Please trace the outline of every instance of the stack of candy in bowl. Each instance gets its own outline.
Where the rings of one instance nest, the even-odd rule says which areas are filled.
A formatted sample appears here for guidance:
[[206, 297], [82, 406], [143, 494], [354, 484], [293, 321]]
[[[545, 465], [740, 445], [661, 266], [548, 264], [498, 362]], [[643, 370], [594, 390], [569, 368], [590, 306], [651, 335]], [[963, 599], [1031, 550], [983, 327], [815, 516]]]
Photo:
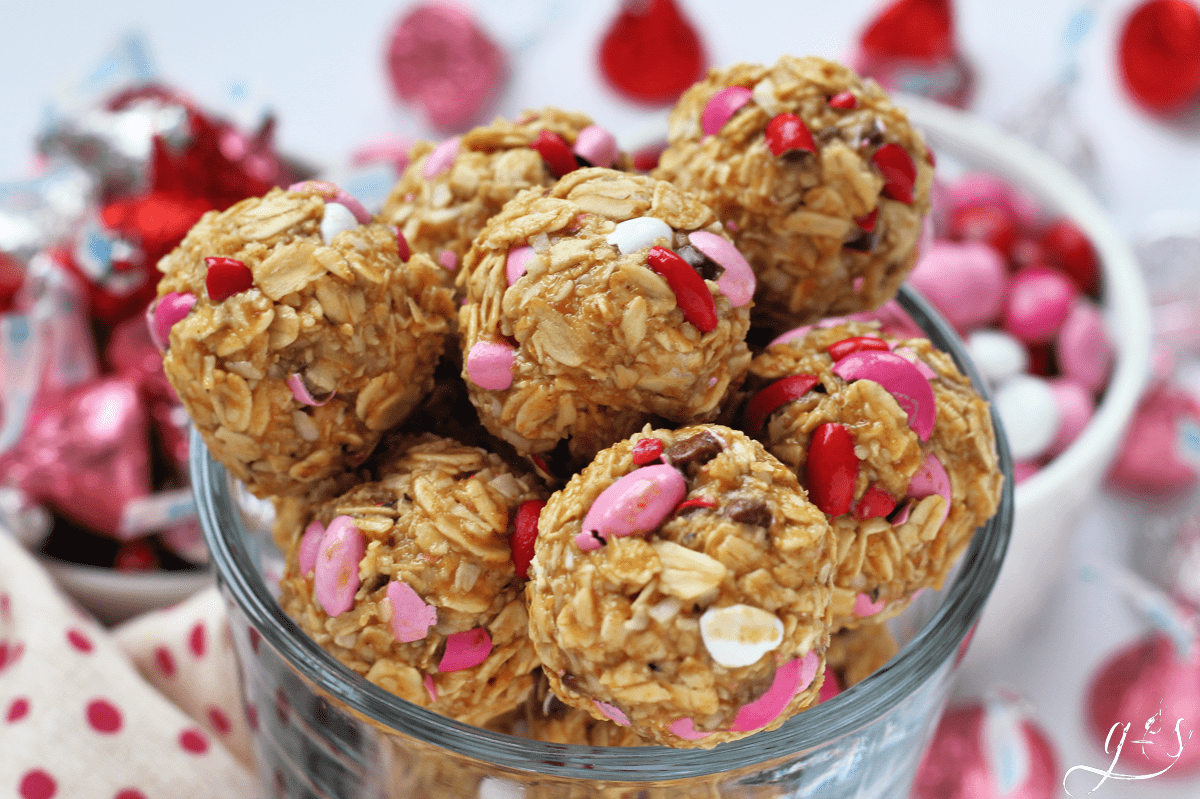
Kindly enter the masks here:
[[1024, 481], [1068, 448], [1088, 424], [1110, 378], [1114, 359], [1100, 301], [1101, 273], [1099, 257], [1083, 231], [1070, 218], [1051, 214], [1000, 177], [976, 170], [938, 187], [930, 220], [934, 238], [924, 249], [908, 281], [963, 335], [975, 365], [988, 382], [1012, 450], [1016, 482]]
[[114, 621], [182, 597], [207, 583], [207, 554], [196, 519], [187, 474], [187, 418], [166, 378], [143, 313], [156, 291], [158, 259], [170, 252], [203, 214], [300, 177], [303, 171], [274, 152], [271, 119], [249, 134], [169, 87], [145, 82], [133, 88], [111, 88], [76, 112], [53, 118], [39, 139], [41, 174], [30, 181], [8, 184], [0, 192], [0, 477], [0, 525], [40, 552], [54, 575], [105, 621]]
[[879, 87], [824, 59], [784, 57], [772, 66], [742, 64], [714, 71], [682, 95], [671, 116], [669, 143], [651, 174], [635, 171], [610, 134], [581, 113], [547, 108], [412, 148], [409, 167], [376, 215], [331, 182], [304, 181], [205, 215], [158, 265], [163, 274], [149, 316], [166, 374], [212, 456], [252, 494], [275, 504], [273, 537], [287, 556], [278, 602], [301, 629], [345, 667], [411, 703], [464, 722], [558, 743], [706, 748], [768, 730], [864, 677], [896, 652], [886, 625], [923, 589], [941, 587], [975, 532], [998, 509], [1003, 481], [989, 407], [949, 356], [887, 314], [881, 323], [870, 312], [889, 303], [914, 265], [933, 180], [933, 160], [920, 135]]

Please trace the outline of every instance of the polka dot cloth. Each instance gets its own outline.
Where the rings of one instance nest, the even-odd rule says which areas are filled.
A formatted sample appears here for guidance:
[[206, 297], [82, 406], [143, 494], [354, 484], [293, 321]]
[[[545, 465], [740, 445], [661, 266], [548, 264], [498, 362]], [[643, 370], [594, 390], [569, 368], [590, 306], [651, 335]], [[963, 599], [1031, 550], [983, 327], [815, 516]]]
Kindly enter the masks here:
[[207, 735], [219, 741], [248, 766], [253, 765], [249, 721], [242, 706], [232, 643], [222, 600], [216, 588], [212, 587], [175, 606], [145, 614], [118, 627], [113, 637], [147, 680], [192, 718]]
[[[224, 678], [214, 674], [192, 689], [203, 710], [186, 713], [144, 681], [113, 635], [70, 605], [35, 560], [6, 531], [0, 528], [0, 797], [23, 799], [196, 799], [257, 796], [255, 780], [222, 741], [247, 728], [236, 698], [237, 689], [231, 660]], [[196, 663], [229, 655], [222, 617], [196, 615], [187, 620], [171, 619], [175, 627], [145, 651], [145, 662], [154, 668], [166, 662], [176, 679], [188, 679]]]

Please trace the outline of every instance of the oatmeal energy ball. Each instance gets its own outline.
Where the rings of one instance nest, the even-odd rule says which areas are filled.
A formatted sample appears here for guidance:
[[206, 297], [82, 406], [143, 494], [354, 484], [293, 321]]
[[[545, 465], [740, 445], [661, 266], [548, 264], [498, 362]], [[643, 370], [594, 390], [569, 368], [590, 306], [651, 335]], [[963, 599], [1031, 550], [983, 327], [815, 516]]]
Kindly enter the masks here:
[[477, 726], [518, 707], [532, 688], [537, 659], [528, 635], [523, 586], [508, 543], [512, 527], [526, 502], [537, 512], [546, 494], [535, 477], [511, 471], [497, 455], [430, 434], [411, 439], [398, 457], [383, 466], [378, 480], [361, 485], [315, 508], [303, 527], [293, 530], [280, 601], [285, 611], [320, 645], [353, 670], [405, 700]]
[[671, 430], [646, 430], [606, 450], [551, 498], [541, 513], [527, 593], [531, 633], [552, 690], [565, 703], [623, 726], [648, 739], [674, 747], [708, 747], [780, 725], [789, 716], [816, 701], [828, 642], [833, 537], [823, 514], [810, 503], [791, 472], [743, 433], [714, 424]]
[[712, 420], [729, 389], [741, 382], [751, 355], [745, 343], [754, 279], [748, 265], [729, 242], [710, 209], [665, 183], [645, 176], [597, 168], [572, 171], [548, 191], [526, 191], [509, 203], [480, 234], [467, 257], [467, 298], [459, 316], [465, 380], [484, 426], [528, 456], [549, 452], [565, 439], [575, 465], [587, 463], [595, 453], [641, 428], [654, 415], [681, 423]]
[[929, 209], [929, 193], [933, 172], [925, 145], [904, 114], [873, 81], [863, 81], [847, 67], [820, 58], [784, 56], [772, 67], [744, 64], [709, 71], [708, 76], [683, 94], [669, 118], [669, 143], [654, 174], [691, 193], [712, 207], [758, 275], [754, 322], [785, 329], [826, 316], [872, 309], [892, 297], [914, 264], [922, 219]]
[[163, 369], [212, 454], [256, 495], [331, 495], [346, 472], [368, 457], [383, 431], [401, 421], [429, 388], [454, 308], [444, 269], [418, 254], [402, 262], [395, 232], [387, 225], [369, 223], [369, 215], [355, 199], [329, 183], [307, 182], [204, 215], [175, 250], [160, 261], [159, 297], [148, 311], [154, 337], [164, 346]]
[[744, 428], [798, 475], [811, 500], [828, 515], [838, 544], [833, 606], [835, 627], [855, 626], [867, 619], [878, 621], [897, 614], [921, 587], [939, 588], [978, 527], [993, 515], [998, 505], [1002, 484], [989, 408], [948, 356], [925, 339], [897, 340], [880, 333], [875, 323], [852, 322], [787, 334], [754, 359], [746, 388], [754, 393], [744, 407]]
[[628, 168], [628, 158], [619, 153], [614, 137], [583, 114], [551, 108], [528, 112], [513, 122], [501, 118], [436, 145], [419, 141], [410, 153], [410, 164], [385, 201], [378, 220], [398, 226], [412, 249], [429, 255], [451, 271], [456, 268], [487, 221], [523, 189], [552, 186], [558, 178], [581, 166]]

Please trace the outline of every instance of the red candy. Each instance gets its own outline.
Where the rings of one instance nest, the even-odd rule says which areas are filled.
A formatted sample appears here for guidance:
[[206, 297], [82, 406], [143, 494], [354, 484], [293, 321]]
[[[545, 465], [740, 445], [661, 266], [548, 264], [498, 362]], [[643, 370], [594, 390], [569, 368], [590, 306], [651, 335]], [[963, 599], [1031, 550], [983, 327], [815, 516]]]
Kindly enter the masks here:
[[797, 114], [783, 113], [777, 115], [770, 120], [764, 134], [766, 143], [773, 155], [780, 156], [792, 151], [799, 150], [816, 153], [817, 149], [812, 136], [802, 119]]
[[863, 230], [867, 232], [873, 232], [876, 225], [878, 214], [878, 207], [865, 215], [854, 219], [855, 223]]
[[689, 509], [709, 509], [717, 507], [717, 502], [706, 498], [694, 498], [683, 501], [676, 507], [675, 512], [677, 514]]
[[632, 451], [632, 461], [635, 466], [642, 466], [651, 463], [659, 459], [663, 450], [663, 445], [662, 441], [656, 438], [643, 438], [634, 444]]
[[527, 500], [519, 506], [514, 522], [514, 530], [509, 539], [513, 562], [517, 575], [522, 579], [528, 579], [528, 568], [534, 555], [534, 546], [538, 533], [538, 523], [540, 514], [546, 503], [541, 500]]
[[854, 504], [853, 511], [854, 518], [860, 521], [872, 518], [878, 518], [887, 517], [896, 507], [898, 500], [885, 490], [872, 483], [862, 497]]
[[848, 110], [857, 108], [857, 97], [851, 92], [847, 90], [834, 95], [829, 99], [828, 104], [830, 107]]
[[1200, 97], [1200, 10], [1186, 0], [1150, 0], [1139, 5], [1127, 19], [1120, 35], [1119, 52], [1120, 71], [1125, 84], [1133, 96], [1149, 110], [1161, 113], [1172, 113], [1184, 110]]
[[206, 278], [206, 287], [211, 301], [220, 302], [253, 286], [253, 277], [251, 272], [240, 260], [224, 257], [209, 257], [204, 259], [208, 267]]
[[1072, 278], [1081, 290], [1089, 293], [1095, 290], [1099, 282], [1100, 268], [1098, 257], [1087, 236], [1070, 220], [1064, 217], [1056, 220], [1042, 235], [1039, 242], [1043, 251], [1050, 260]]
[[6, 253], [0, 251], [0, 314], [11, 310], [14, 296], [23, 284], [24, 278], [24, 270], [21, 264], [14, 258]]
[[871, 336], [858, 336], [838, 341], [826, 349], [835, 362], [856, 352], [865, 351], [889, 351], [889, 345], [881, 339]]
[[823, 512], [831, 516], [840, 516], [850, 511], [860, 462], [854, 452], [855, 444], [853, 436], [845, 426], [836, 423], [828, 422], [817, 427], [810, 442], [805, 468], [807, 486], [810, 500]]
[[560, 177], [572, 171], [579, 166], [575, 156], [570, 147], [560, 135], [548, 130], [541, 130], [532, 146], [539, 153], [550, 169], [556, 175]]
[[871, 54], [916, 59], [934, 59], [952, 55], [954, 51], [952, 10], [950, 0], [899, 0], [881, 13], [870, 25], [861, 36], [861, 43], [864, 50]]
[[703, 77], [706, 61], [703, 45], [695, 29], [672, 0], [648, 0], [648, 2], [621, 2], [622, 10], [604, 35], [600, 50], [600, 65], [603, 75], [615, 89], [635, 101], [656, 105], [673, 103], [684, 90]]
[[880, 171], [884, 179], [882, 194], [891, 199], [912, 205], [916, 178], [916, 168], [911, 156], [901, 145], [893, 142], [884, 145], [875, 152], [871, 160]]
[[746, 406], [745, 423], [747, 431], [753, 435], [759, 432], [769, 415], [786, 403], [800, 398], [814, 387], [819, 380], [814, 376], [804, 374], [785, 377], [774, 382], [754, 395]]
[[1013, 276], [1003, 312], [1004, 327], [1010, 333], [1027, 344], [1045, 343], [1053, 339], [1068, 316], [1078, 291], [1074, 283], [1062, 273], [1052, 269], [1041, 267], [1031, 267]]
[[703, 333], [709, 333], [716, 328], [718, 322], [714, 300], [703, 279], [686, 261], [674, 252], [660, 246], [651, 247], [646, 258], [650, 268], [665, 279], [676, 296], [677, 303], [687, 320]]

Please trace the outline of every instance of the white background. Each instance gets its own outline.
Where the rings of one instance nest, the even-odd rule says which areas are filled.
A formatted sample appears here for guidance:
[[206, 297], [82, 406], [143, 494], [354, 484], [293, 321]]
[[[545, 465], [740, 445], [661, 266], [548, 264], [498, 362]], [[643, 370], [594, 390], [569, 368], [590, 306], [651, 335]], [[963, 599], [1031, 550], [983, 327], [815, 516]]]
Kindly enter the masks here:
[[[33, 141], [48, 101], [87, 74], [124, 33], [142, 32], [162, 78], [213, 108], [227, 107], [232, 86], [240, 84], [279, 115], [279, 148], [328, 165], [340, 164], [359, 144], [385, 135], [429, 136], [416, 114], [393, 103], [383, 66], [384, 42], [407, 3], [370, 0], [343, 3], [212, 0], [191, 4], [169, 4], [156, 0], [110, 0], [104, 3], [6, 0], [0, 11], [0, 182], [32, 175]], [[1063, 35], [1069, 20], [1084, 7], [1094, 9], [1096, 22], [1079, 47], [1079, 82], [1067, 111], [1095, 149], [1098, 167], [1093, 177], [1117, 227], [1132, 239], [1165, 214], [1200, 220], [1200, 136], [1194, 126], [1159, 121], [1138, 110], [1121, 89], [1116, 70], [1116, 41], [1120, 24], [1132, 3], [1122, 0], [1087, 4], [1079, 0], [969, 0], [958, 4], [958, 41], [979, 72], [975, 111], [1000, 124], [1013, 120], [1053, 83], [1064, 67]], [[513, 76], [496, 111], [507, 115], [548, 104], [584, 110], [628, 144], [654, 127], [663, 114], [627, 104], [603, 85], [595, 66], [597, 43], [617, 3], [558, 0], [477, 1], [473, 6], [513, 57]], [[1107, 757], [1085, 737], [1080, 714], [1087, 679], [1102, 659], [1146, 628], [1106, 586], [1082, 582], [1072, 571], [1029, 640], [1012, 653], [1007, 684], [1029, 699], [1035, 716], [1049, 732], [1059, 752], [1062, 772], [1074, 764], [1107, 765]], [[770, 62], [783, 53], [843, 56], [878, 3], [862, 0], [831, 3], [754, 0], [685, 0], [682, 4], [704, 36], [714, 65], [740, 60]], [[1079, 526], [1077, 563], [1126, 559], [1131, 538], [1144, 513], [1138, 508], [1103, 495]], [[1149, 782], [1108, 782], [1093, 797], [1194, 797], [1200, 795], [1200, 780], [1179, 781], [1164, 777]], [[1093, 778], [1070, 783], [1077, 796], [1096, 783]]]

